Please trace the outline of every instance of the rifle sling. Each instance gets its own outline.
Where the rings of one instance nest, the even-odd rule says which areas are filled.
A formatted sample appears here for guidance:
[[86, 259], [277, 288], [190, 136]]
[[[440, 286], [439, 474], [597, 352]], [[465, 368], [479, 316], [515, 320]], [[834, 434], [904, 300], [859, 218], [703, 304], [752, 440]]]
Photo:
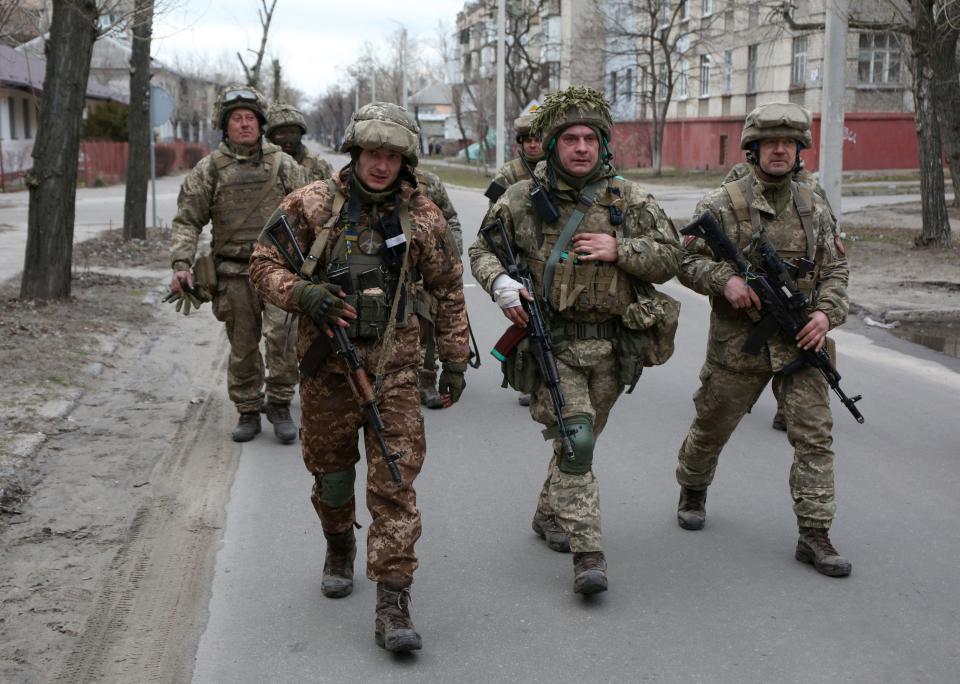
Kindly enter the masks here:
[[586, 186], [580, 196], [576, 207], [565, 225], [552, 249], [544, 269], [543, 288], [542, 296], [545, 302], [549, 299], [549, 293], [552, 286], [556, 268], [562, 254], [566, 250], [566, 246], [585, 217], [587, 212], [594, 203], [595, 194], [606, 184], [607, 179], [603, 178]]

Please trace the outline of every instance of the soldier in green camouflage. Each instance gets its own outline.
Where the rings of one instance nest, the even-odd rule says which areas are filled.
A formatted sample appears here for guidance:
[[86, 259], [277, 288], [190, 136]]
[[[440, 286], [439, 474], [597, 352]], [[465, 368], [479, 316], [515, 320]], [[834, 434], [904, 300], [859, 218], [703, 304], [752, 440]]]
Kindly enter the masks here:
[[268, 139], [297, 161], [305, 169], [309, 181], [323, 180], [332, 177], [333, 172], [332, 166], [325, 160], [311, 153], [302, 142], [302, 138], [307, 132], [306, 121], [301, 111], [289, 104], [273, 103], [268, 110], [265, 134]]
[[[267, 418], [273, 425], [276, 436], [284, 445], [294, 442], [298, 432], [290, 413], [290, 405], [299, 376], [287, 316], [283, 311], [261, 299], [248, 282], [248, 261], [264, 222], [287, 194], [308, 182], [300, 166], [277, 146], [262, 140], [261, 130], [266, 121], [266, 101], [260, 93], [246, 85], [231, 85], [222, 90], [214, 111], [213, 125], [223, 131], [223, 140], [214, 152], [200, 160], [183, 181], [178, 198], [178, 210], [172, 224], [173, 240], [171, 255], [173, 274], [171, 289], [174, 294], [184, 296], [181, 284], [194, 287], [192, 268], [196, 256], [199, 237], [205, 225], [212, 223], [211, 251], [216, 265], [216, 290], [212, 293], [214, 317], [225, 324], [231, 351], [228, 364], [228, 392], [240, 415], [231, 436], [237, 443], [251, 440], [261, 431], [260, 414], [265, 389]], [[266, 375], [260, 349], [261, 336], [266, 342]]]
[[[432, 409], [443, 408], [443, 401], [437, 389], [437, 365], [436, 344], [433, 318], [436, 312], [436, 302], [418, 282], [415, 307], [420, 323], [421, 351], [422, 361], [418, 376], [421, 404]], [[459, 218], [442, 181], [435, 173], [417, 168], [416, 175], [419, 190], [437, 205], [446, 220], [451, 241], [458, 255], [462, 254], [462, 229]]]
[[677, 477], [681, 490], [677, 521], [683, 529], [698, 530], [704, 526], [707, 488], [712, 482], [721, 450], [743, 416], [748, 412], [772, 377], [779, 377], [788, 438], [794, 449], [794, 462], [790, 472], [790, 488], [800, 532], [795, 558], [809, 563], [826, 576], [847, 576], [852, 564], [835, 550], [828, 535], [835, 513], [832, 424], [827, 383], [818, 371], [808, 366], [784, 376], [783, 370], [798, 358], [798, 347], [819, 350], [827, 343], [827, 332], [845, 321], [848, 310], [847, 286], [849, 273], [844, 248], [828, 205], [809, 185], [794, 181], [801, 150], [811, 146], [809, 111], [790, 103], [771, 103], [756, 108], [746, 118], [741, 139], [752, 172], [708, 194], [697, 206], [697, 213], [708, 211], [717, 219], [732, 242], [745, 251], [756, 270], [760, 268], [751, 246], [765, 236], [786, 260], [807, 258], [815, 265], [797, 284], [810, 298], [809, 322], [793, 340], [777, 334], [768, 340], [760, 354], [751, 357], [740, 349], [753, 330], [761, 302], [728, 262], [714, 260], [702, 243], [690, 239], [679, 277], [683, 284], [711, 298], [712, 314], [706, 360], [700, 374], [701, 386], [694, 396], [697, 414], [679, 451]]
[[320, 590], [329, 598], [342, 598], [352, 593], [355, 554], [355, 482], [359, 432], [363, 430], [367, 464], [366, 503], [372, 518], [367, 537], [367, 577], [377, 583], [375, 638], [378, 645], [393, 652], [421, 649], [421, 640], [409, 615], [410, 591], [418, 561], [414, 548], [422, 530], [414, 482], [424, 463], [426, 445], [416, 374], [420, 361], [419, 327], [413, 308], [413, 284], [418, 278], [437, 304], [434, 320], [442, 371], [438, 385], [447, 407], [461, 398], [468, 358], [467, 327], [462, 281], [463, 265], [450, 240], [447, 225], [439, 209], [420, 189], [413, 171], [418, 161], [418, 126], [408, 112], [395, 104], [375, 102], [358, 109], [347, 128], [342, 150], [351, 154], [351, 162], [328, 181], [314, 183], [288, 196], [277, 211], [287, 216], [302, 251], [310, 256], [324, 280], [320, 284], [304, 280], [290, 271], [284, 258], [265, 236], [255, 248], [250, 267], [251, 280], [263, 297], [288, 311], [301, 314], [297, 347], [303, 359], [335, 324], [345, 328], [374, 387], [388, 447], [402, 456], [396, 462], [402, 477], [402, 487], [394, 483], [362, 409], [353, 396], [350, 378], [337, 354], [320, 355], [318, 374], [301, 380], [303, 459], [314, 480], [311, 498], [328, 544]]
[[[612, 126], [608, 103], [593, 89], [574, 86], [548, 97], [536, 115], [532, 132], [543, 140], [548, 150], [546, 161], [535, 170], [559, 212], [559, 219], [538, 215], [530, 196], [532, 181], [522, 181], [509, 186], [486, 215], [483, 226], [502, 220], [515, 254], [530, 267], [535, 291], [529, 293], [510, 277], [488, 245], [480, 238], [469, 249], [472, 271], [478, 283], [491, 294], [512, 324], [526, 326], [527, 317], [519, 298], [540, 298], [549, 320], [565, 404], [562, 416], [573, 443], [574, 459], [562, 456], [557, 424], [546, 387], [538, 375], [520, 380], [513, 374], [513, 389], [531, 392], [530, 416], [545, 426], [544, 437], [553, 442], [553, 453], [532, 526], [554, 551], [573, 551], [575, 593], [590, 594], [608, 589], [600, 521], [599, 484], [592, 470], [595, 441], [605, 426], [610, 410], [625, 387], [635, 384], [646, 361], [628, 342], [636, 337], [625, 321], [639, 307], [651, 313], [650, 330], [658, 326], [661, 312], [652, 314], [661, 296], [652, 286], [676, 276], [682, 254], [675, 228], [651, 195], [636, 184], [616, 176], [607, 150]], [[523, 342], [505, 363], [505, 369], [521, 365], [517, 355], [525, 352]]]

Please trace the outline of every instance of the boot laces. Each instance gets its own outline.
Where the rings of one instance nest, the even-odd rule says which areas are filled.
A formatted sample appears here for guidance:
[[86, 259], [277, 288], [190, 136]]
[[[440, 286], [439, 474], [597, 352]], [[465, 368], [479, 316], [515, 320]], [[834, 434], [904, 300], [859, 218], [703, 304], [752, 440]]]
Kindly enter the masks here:
[[683, 493], [683, 510], [699, 510], [705, 507], [704, 506], [706, 495], [706, 490], [695, 490], [687, 488], [684, 488]]
[[577, 555], [576, 564], [579, 571], [585, 571], [598, 569], [605, 570], [605, 559], [602, 552], [585, 552]]
[[822, 528], [814, 528], [807, 531], [806, 537], [808, 542], [815, 546], [826, 555], [838, 556], [839, 554], [830, 541], [827, 530]]

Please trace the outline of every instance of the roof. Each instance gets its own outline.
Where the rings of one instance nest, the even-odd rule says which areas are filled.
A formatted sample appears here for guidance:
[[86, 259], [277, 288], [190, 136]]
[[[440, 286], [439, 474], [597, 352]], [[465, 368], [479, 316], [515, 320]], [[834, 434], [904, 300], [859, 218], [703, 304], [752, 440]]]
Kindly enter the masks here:
[[[16, 49], [5, 45], [0, 45], [0, 85], [10, 87], [42, 92], [46, 68], [46, 61], [40, 58], [27, 56]], [[89, 99], [106, 100], [125, 103], [130, 100], [127, 95], [109, 87], [102, 85], [91, 79], [87, 85], [86, 94]]]
[[436, 82], [424, 88], [410, 96], [408, 100], [409, 104], [452, 104], [451, 89], [449, 85], [441, 82]]

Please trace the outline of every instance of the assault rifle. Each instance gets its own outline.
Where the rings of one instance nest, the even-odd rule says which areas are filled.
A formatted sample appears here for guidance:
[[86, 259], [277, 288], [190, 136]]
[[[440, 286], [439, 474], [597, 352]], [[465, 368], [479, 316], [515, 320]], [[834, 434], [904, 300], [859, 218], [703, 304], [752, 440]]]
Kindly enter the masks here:
[[[354, 345], [350, 341], [344, 328], [330, 324], [336, 348], [333, 352], [340, 357], [347, 369], [347, 378], [355, 398], [365, 413], [367, 423], [374, 434], [393, 481], [400, 487], [403, 483], [396, 461], [401, 458], [401, 453], [389, 451], [385, 438], [385, 426], [377, 405], [375, 393]], [[313, 277], [308, 278], [302, 271], [305, 258], [294, 236], [293, 231], [284, 214], [280, 214], [278, 218], [263, 231], [287, 262], [291, 270], [301, 278], [317, 283], [321, 280], [315, 270]], [[321, 329], [319, 342], [324, 343], [327, 339], [322, 322], [317, 322]], [[321, 354], [320, 359], [324, 358], [327, 354]]]
[[[553, 349], [553, 343], [547, 322], [537, 296], [529, 269], [525, 267], [521, 270], [510, 246], [506, 229], [501, 219], [497, 219], [481, 229], [481, 235], [510, 277], [519, 282], [532, 295], [532, 302], [521, 296], [521, 305], [528, 316], [526, 329], [512, 324], [497, 343], [495, 356], [502, 361], [525, 337], [531, 340], [531, 350], [549, 394], [557, 424], [564, 455], [571, 462], [575, 457], [571, 436], [564, 423], [563, 410], [565, 402], [560, 386], [559, 372]], [[499, 235], [499, 240], [495, 239], [494, 234]]]
[[[804, 258], [799, 266], [785, 262], [766, 238], [759, 242], [757, 248], [764, 273], [753, 273], [750, 263], [743, 254], [730, 240], [712, 215], [706, 211], [679, 232], [684, 235], [702, 238], [717, 258], [732, 262], [749, 287], [758, 295], [762, 304], [763, 316], [741, 350], [746, 354], [756, 355], [770, 336], [780, 330], [792, 341], [809, 320], [805, 312], [810, 299], [795, 286], [795, 278], [805, 275], [813, 265]], [[800, 358], [783, 368], [784, 375], [788, 375], [807, 365], [818, 370], [857, 422], [862, 424], [865, 420], [855, 405], [863, 396], [848, 397], [839, 386], [840, 377], [825, 347], [818, 351], [811, 349], [800, 349]]]

